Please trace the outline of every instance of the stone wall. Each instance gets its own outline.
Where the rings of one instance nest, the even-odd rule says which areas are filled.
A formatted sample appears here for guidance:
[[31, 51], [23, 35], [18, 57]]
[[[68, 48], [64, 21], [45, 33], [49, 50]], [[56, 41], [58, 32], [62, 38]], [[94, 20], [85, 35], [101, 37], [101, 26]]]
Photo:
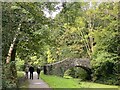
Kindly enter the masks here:
[[91, 68], [90, 64], [90, 60], [89, 59], [75, 58], [73, 59], [66, 59], [52, 64], [48, 64], [45, 66], [44, 67], [44, 74], [51, 75], [63, 76], [65, 71], [68, 69], [75, 67], [80, 67], [86, 70], [88, 73], [89, 75], [91, 73], [91, 69], [89, 68]]

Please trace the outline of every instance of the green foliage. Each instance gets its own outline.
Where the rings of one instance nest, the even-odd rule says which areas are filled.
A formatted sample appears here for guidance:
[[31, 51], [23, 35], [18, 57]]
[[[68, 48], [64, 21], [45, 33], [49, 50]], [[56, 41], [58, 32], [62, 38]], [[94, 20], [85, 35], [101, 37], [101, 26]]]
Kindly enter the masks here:
[[17, 71], [18, 83], [18, 87], [21, 88], [28, 88], [28, 83], [29, 85], [28, 80], [26, 80], [25, 75], [26, 74], [22, 71]]
[[[86, 71], [83, 69], [79, 67], [76, 67], [74, 68], [69, 69], [64, 73], [64, 77], [70, 78], [72, 77], [75, 78], [79, 78], [81, 80], [86, 80], [87, 76], [88, 76]], [[68, 77], [68, 76], [69, 76], [70, 77]]]
[[[14, 39], [16, 34], [18, 34], [17, 38], [16, 36], [18, 42], [17, 45], [17, 57], [18, 55], [20, 59], [21, 57], [23, 61], [27, 55], [29, 55], [31, 49], [31, 45], [36, 44], [36, 46], [37, 48], [32, 51], [37, 52], [38, 44], [33, 37], [34, 37], [31, 32], [33, 32], [41, 25], [41, 21], [37, 22], [38, 18], [40, 20], [42, 18], [43, 14], [41, 10], [42, 9], [37, 7], [42, 4], [38, 3], [39, 4], [31, 3], [8, 3], [4, 2], [3, 4], [2, 2], [2, 24], [3, 22], [2, 28], [3, 32], [2, 47], [3, 55], [2, 53], [3, 66], [5, 66], [4, 71], [3, 69], [4, 76], [5, 76], [3, 80], [4, 82], [3, 88], [11, 87], [16, 87], [17, 85], [17, 74], [16, 70], [15, 62], [11, 57], [10, 63], [9, 65], [5, 65], [6, 61], [6, 57], [8, 56], [8, 52], [10, 48], [11, 43], [12, 45], [13, 39]], [[28, 37], [31, 42], [28, 43], [32, 43], [34, 44], [29, 44], [29, 47], [25, 47], [25, 45], [28, 45], [27, 40], [28, 42]], [[17, 63], [18, 66], [22, 66], [20, 62]], [[34, 22], [37, 23], [38, 24], [34, 26], [33, 24]], [[21, 24], [21, 27], [18, 26]], [[20, 68], [16, 67], [18, 68], [17, 69], [22, 69]], [[40, 37], [36, 37], [37, 39]], [[12, 57], [15, 58], [15, 57], [16, 56]], [[36, 22], [35, 21], [36, 18]], [[14, 50], [14, 47], [13, 48]]]
[[75, 76], [76, 77], [84, 81], [85, 79], [86, 81], [87, 76], [88, 76], [86, 71], [84, 69], [80, 68], [76, 68], [75, 71], [76, 71]]
[[20, 78], [24, 77], [25, 75], [24, 76], [25, 73], [21, 71], [17, 71], [17, 77]]
[[50, 63], [54, 63], [55, 61], [53, 57], [52, 56], [50, 49], [48, 49], [47, 54], [47, 62]]
[[119, 76], [115, 75], [110, 75], [107, 77], [106, 78], [102, 77], [97, 80], [96, 81], [96, 82], [101, 83], [103, 83], [109, 85], [119, 85], [120, 81], [118, 79]]
[[[119, 39], [119, 31], [117, 27], [118, 27], [118, 21], [116, 16], [114, 15], [118, 13], [118, 9], [116, 8], [118, 5], [118, 3], [101, 3], [97, 9], [96, 14], [100, 13], [97, 16], [96, 20], [97, 22], [95, 26], [98, 26], [94, 28], [98, 29], [94, 31], [93, 34], [95, 43], [94, 48], [94, 50], [92, 54], [92, 60], [93, 74], [93, 81], [101, 82], [108, 84], [114, 84], [118, 85], [119, 84], [119, 80], [115, 78], [119, 78], [119, 71], [118, 67], [120, 58], [119, 55]], [[114, 13], [110, 12], [113, 11]], [[97, 21], [98, 19], [100, 21]], [[104, 13], [106, 12], [107, 14]]]
[[74, 78], [75, 78], [75, 71], [72, 67], [72, 69], [68, 69], [64, 74], [64, 76], [70, 76]]
[[64, 89], [65, 88], [66, 89], [71, 88], [71, 90], [74, 88], [79, 88], [77, 89], [84, 88], [106, 88], [110, 89], [110, 88], [114, 90], [116, 88], [117, 90], [118, 86], [109, 85], [101, 84], [90, 82], [83, 82], [78, 79], [72, 79], [74, 78], [68, 79], [64, 78], [50, 75], [44, 75], [42, 71], [41, 74], [42, 75], [40, 75], [43, 80], [52, 88], [56, 88], [56, 89], [60, 88]]
[[23, 60], [18, 59], [20, 58], [16, 58], [16, 67], [17, 71], [23, 71], [24, 69], [24, 65], [25, 61]]
[[[61, 12], [53, 19], [44, 17], [43, 8], [48, 8], [51, 12], [55, 11], [55, 5], [58, 3], [40, 3], [42, 2], [32, 3], [19, 2], [13, 3], [7, 3], [3, 2], [2, 5], [2, 26], [3, 30], [2, 35], [3, 39], [2, 40], [2, 50], [3, 54], [2, 55], [3, 67], [6, 62], [6, 58], [11, 44], [16, 33], [19, 34], [17, 38], [18, 41], [17, 46], [16, 58], [17, 62], [16, 64], [17, 70], [23, 70], [23, 63], [29, 63], [35, 66], [40, 65], [44, 65], [48, 63], [53, 63], [64, 59], [65, 58], [90, 58], [93, 68], [93, 81], [101, 80], [101, 82], [109, 84], [117, 84], [120, 82], [115, 78], [119, 78], [120, 73], [119, 69], [120, 63], [120, 34], [119, 36], [120, 31], [118, 30], [119, 24], [118, 16], [119, 11], [118, 9], [119, 3], [115, 2], [111, 3], [105, 2], [97, 3], [99, 2], [92, 2], [91, 8], [89, 2], [79, 2], [63, 3], [63, 8]], [[16, 73], [15, 62], [10, 63], [15, 67], [11, 69], [11, 66], [5, 67], [3, 72], [6, 80], [10, 74], [12, 79], [16, 79]], [[76, 68], [75, 70], [67, 71], [66, 73], [70, 74], [74, 77], [82, 77], [87, 75], [79, 72], [85, 72]], [[21, 26], [19, 31], [18, 29], [19, 23]], [[9, 82], [13, 82], [16, 80], [12, 80], [8, 81]], [[4, 80], [6, 86], [9, 85]], [[112, 80], [109, 79], [112, 77]], [[14, 72], [13, 74], [10, 72]]]
[[114, 84], [118, 85], [119, 84], [119, 80], [118, 79], [117, 80], [118, 76], [115, 72], [116, 70], [114, 68], [119, 66], [116, 66], [115, 61], [116, 63], [116, 59], [118, 59], [116, 55], [106, 52], [98, 52], [96, 56], [95, 55], [95, 60], [92, 60], [92, 67], [94, 71], [93, 74], [93, 81], [96, 81], [96, 79], [98, 83], [98, 81], [108, 84]]
[[[3, 75], [3, 79], [2, 82], [3, 80], [2, 87], [3, 85], [3, 89], [10, 88], [17, 88], [18, 87], [17, 82], [17, 75], [15, 66], [15, 62], [11, 62], [10, 64], [5, 64], [3, 67], [3, 72], [4, 70], [2, 77]], [[12, 71], [12, 72], [11, 73], [11, 71]]]

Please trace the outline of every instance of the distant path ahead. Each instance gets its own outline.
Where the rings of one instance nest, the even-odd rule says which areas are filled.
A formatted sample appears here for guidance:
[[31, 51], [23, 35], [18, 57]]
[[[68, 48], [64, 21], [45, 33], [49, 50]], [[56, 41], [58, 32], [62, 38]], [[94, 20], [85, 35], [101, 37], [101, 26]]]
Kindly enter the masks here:
[[[28, 85], [29, 89], [30, 90], [34, 90], [34, 88], [46, 88], [50, 88], [41, 78], [37, 79], [37, 72], [34, 72], [33, 75], [33, 79], [34, 80], [30, 79], [30, 73], [28, 73], [28, 77], [29, 87]], [[51, 89], [46, 89], [49, 90]], [[40, 89], [40, 90], [41, 90], [42, 89]]]

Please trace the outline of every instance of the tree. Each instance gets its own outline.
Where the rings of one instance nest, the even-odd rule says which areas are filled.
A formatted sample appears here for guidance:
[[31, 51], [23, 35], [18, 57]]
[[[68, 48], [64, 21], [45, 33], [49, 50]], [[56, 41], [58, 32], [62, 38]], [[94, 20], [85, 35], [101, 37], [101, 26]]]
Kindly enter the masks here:
[[[39, 21], [42, 20], [44, 17], [41, 8], [39, 6], [42, 4], [40, 3], [3, 3], [3, 9], [2, 13], [3, 19], [2, 18], [3, 28], [3, 45], [2, 43], [3, 49], [3, 63], [4, 67], [3, 70], [4, 76], [5, 74], [4, 81], [5, 81], [3, 86], [5, 86], [4, 88], [14, 87], [18, 86], [16, 85], [17, 81], [17, 75], [15, 67], [15, 62], [16, 50], [19, 51], [21, 46], [19, 46], [20, 43], [24, 41], [24, 43], [23, 42], [22, 46], [26, 44], [25, 43], [28, 44], [27, 40], [31, 40], [34, 45], [37, 44], [36, 47], [38, 47], [38, 43], [34, 40], [36, 40], [40, 37], [36, 37], [36, 39], [34, 39], [34, 36], [36, 36], [36, 34], [34, 34], [34, 31], [38, 31], [36, 30], [45, 22]], [[31, 46], [23, 49], [26, 51], [31, 50]], [[34, 54], [39, 50], [35, 49], [34, 52]], [[19, 55], [25, 52], [21, 52], [16, 55]], [[9, 84], [8, 85], [4, 85], [7, 84], [7, 83], [9, 82]], [[32, 24], [34, 23], [35, 25]], [[28, 52], [27, 54], [29, 54]], [[35, 35], [32, 35], [33, 34]], [[11, 38], [8, 38], [9, 37]]]

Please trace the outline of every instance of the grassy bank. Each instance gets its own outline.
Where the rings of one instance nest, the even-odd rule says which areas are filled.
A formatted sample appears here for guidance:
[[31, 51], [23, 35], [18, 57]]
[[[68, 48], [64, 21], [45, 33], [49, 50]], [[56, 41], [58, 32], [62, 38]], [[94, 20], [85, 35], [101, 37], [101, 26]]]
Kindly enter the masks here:
[[78, 79], [71, 79], [73, 78], [69, 79], [68, 79], [60, 77], [48, 75], [44, 75], [41, 71], [41, 77], [47, 84], [48, 82], [48, 85], [52, 88], [118, 88], [118, 86], [107, 85], [101, 84], [90, 82], [82, 82]]
[[25, 79], [25, 77], [24, 72], [20, 71], [17, 71], [18, 82], [19, 84], [19, 88], [26, 88], [24, 89], [28, 88], [28, 84], [29, 84], [27, 79]]

